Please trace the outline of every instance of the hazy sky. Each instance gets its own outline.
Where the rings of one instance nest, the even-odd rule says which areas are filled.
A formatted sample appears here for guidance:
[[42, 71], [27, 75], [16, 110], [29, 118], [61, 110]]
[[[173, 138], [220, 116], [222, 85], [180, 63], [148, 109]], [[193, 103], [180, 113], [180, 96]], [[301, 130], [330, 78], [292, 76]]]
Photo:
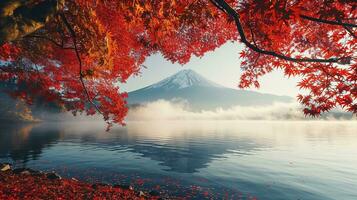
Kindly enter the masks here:
[[[142, 74], [139, 76], [130, 78], [127, 83], [121, 86], [121, 91], [132, 91], [157, 82], [183, 69], [192, 69], [205, 77], [217, 83], [227, 87], [239, 89], [238, 88], [239, 79], [242, 72], [240, 68], [239, 53], [241, 50], [241, 46], [236, 43], [228, 43], [213, 52], [209, 52], [202, 58], [193, 57], [190, 62], [182, 66], [178, 64], [173, 64], [165, 59], [159, 54], [149, 57], [144, 64], [148, 68], [142, 70]], [[249, 90], [254, 90], [265, 93], [269, 93], [281, 95], [296, 96], [299, 90], [296, 86], [297, 79], [285, 78], [281, 72], [277, 71], [264, 76], [261, 80], [261, 88], [257, 90], [252, 88]]]

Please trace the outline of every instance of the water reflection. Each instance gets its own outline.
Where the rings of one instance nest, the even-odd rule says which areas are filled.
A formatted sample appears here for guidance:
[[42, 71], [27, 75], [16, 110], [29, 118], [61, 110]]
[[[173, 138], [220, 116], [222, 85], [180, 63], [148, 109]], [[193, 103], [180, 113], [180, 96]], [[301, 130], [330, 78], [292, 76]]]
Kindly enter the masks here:
[[23, 167], [26, 167], [26, 163], [30, 160], [37, 160], [40, 155], [41, 155], [44, 148], [49, 148], [54, 143], [59, 140], [61, 135], [59, 130], [52, 131], [47, 129], [45, 129], [37, 124], [12, 124], [14, 125], [6, 124], [0, 124], [0, 157], [7, 157], [11, 159], [18, 164], [21, 163]]
[[75, 142], [93, 150], [120, 151], [124, 150], [138, 154], [143, 157], [156, 161], [162, 166], [164, 166], [163, 170], [184, 173], [193, 173], [207, 166], [213, 159], [222, 157], [229, 152], [233, 152], [244, 155], [260, 149], [268, 147], [268, 145], [250, 138], [233, 138], [228, 134], [219, 132], [211, 127], [201, 127], [196, 125], [188, 129], [180, 123], [175, 123], [163, 125], [158, 123], [154, 124], [137, 123], [133, 123], [124, 128], [117, 128], [108, 133], [104, 132], [102, 126], [94, 123], [87, 123], [80, 125], [69, 123], [62, 124], [37, 124], [17, 125], [13, 126], [9, 125], [2, 125], [0, 137], [0, 158], [10, 157], [16, 163], [21, 162], [25, 165], [30, 160], [36, 160], [41, 154], [43, 149], [49, 149], [51, 146], [59, 141], [64, 142]]
[[[89, 177], [98, 180], [113, 183], [124, 180], [129, 182], [138, 177], [143, 177], [151, 180], [144, 185], [148, 188], [153, 188], [158, 184], [175, 195], [190, 191], [193, 185], [198, 185], [203, 195], [203, 188], [216, 194], [216, 199], [222, 199], [227, 192], [235, 192], [243, 197], [256, 196], [260, 199], [310, 199], [314, 200], [337, 199], [357, 199], [356, 187], [357, 189], [357, 122], [216, 122], [210, 121], [178, 122], [129, 122], [127, 127], [116, 127], [108, 133], [104, 130], [105, 124], [89, 122], [48, 123], [21, 125], [0, 125], [0, 162], [6, 160], [18, 165], [47, 170], [55, 170], [68, 177]], [[230, 199], [240, 199], [235, 196], [229, 196]], [[179, 184], [183, 187], [175, 191]], [[196, 199], [205, 198], [198, 195]]]

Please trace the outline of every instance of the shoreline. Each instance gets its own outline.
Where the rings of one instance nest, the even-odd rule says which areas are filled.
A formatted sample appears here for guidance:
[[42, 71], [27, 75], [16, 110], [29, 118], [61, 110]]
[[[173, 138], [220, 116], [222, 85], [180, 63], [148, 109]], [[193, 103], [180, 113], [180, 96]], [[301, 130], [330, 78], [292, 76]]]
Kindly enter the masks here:
[[55, 172], [46, 172], [38, 171], [27, 168], [20, 168], [12, 169], [11, 165], [7, 163], [0, 163], [0, 199], [32, 199], [108, 199], [122, 199], [145, 200], [162, 200], [164, 199], [159, 192], [150, 191], [152, 192], [136, 191], [132, 186], [122, 185], [112, 185], [100, 183], [91, 183], [80, 181], [74, 178], [71, 179], [63, 178]]

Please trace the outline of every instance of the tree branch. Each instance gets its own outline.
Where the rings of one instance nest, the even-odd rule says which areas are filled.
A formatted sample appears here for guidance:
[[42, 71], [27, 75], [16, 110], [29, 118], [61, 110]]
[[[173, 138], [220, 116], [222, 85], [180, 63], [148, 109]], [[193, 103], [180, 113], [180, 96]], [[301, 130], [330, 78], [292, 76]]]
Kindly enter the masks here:
[[215, 5], [213, 6], [215, 6], [220, 10], [225, 13], [227, 12], [214, 0], [210, 0], [211, 3]]
[[258, 53], [259, 53], [276, 57], [285, 60], [295, 62], [311, 62], [328, 63], [332, 63], [347, 64], [345, 63], [340, 61], [346, 60], [346, 58], [332, 58], [326, 59], [304, 58], [295, 58], [291, 57], [272, 51], [261, 49], [255, 45], [250, 43], [247, 39], [242, 25], [241, 23], [239, 14], [224, 0], [211, 0], [215, 2], [213, 4], [220, 9], [222, 9], [230, 16], [234, 19], [237, 29], [241, 38], [241, 41], [249, 48]]
[[25, 1], [23, 0], [0, 0], [0, 44], [7, 42], [16, 40], [32, 33], [45, 26], [46, 23], [53, 19], [56, 14], [63, 6], [65, 0], [42, 0], [44, 1], [30, 0]]
[[64, 23], [70, 33], [71, 34], [74, 45], [74, 49], [77, 59], [79, 63], [79, 78], [83, 88], [88, 100], [95, 108], [99, 113], [103, 115], [102, 111], [99, 108], [93, 101], [90, 96], [88, 91], [86, 87], [83, 79], [82, 66], [82, 61], [77, 47], [77, 43], [76, 34], [63, 13], [60, 13], [60, 16]]
[[[345, 30], [354, 38], [356, 39], [357, 37], [354, 33], [352, 28], [352, 31], [351, 28], [345, 25], [342, 25]], [[341, 22], [340, 18], [338, 21]]]
[[343, 26], [348, 33], [354, 38], [357, 39], [357, 37], [354, 33], [349, 27], [345, 26]]
[[317, 22], [322, 23], [333, 25], [348, 27], [357, 28], [357, 24], [345, 23], [341, 21], [334, 21], [322, 19], [316, 18], [310, 16], [304, 15], [300, 15], [301, 18], [308, 20]]
[[36, 38], [43, 39], [47, 40], [51, 42], [56, 46], [63, 49], [70, 49], [74, 50], [76, 48], [72, 47], [65, 47], [63, 43], [63, 41], [61, 44], [52, 39], [45, 36], [35, 35], [28, 35], [23, 38]]

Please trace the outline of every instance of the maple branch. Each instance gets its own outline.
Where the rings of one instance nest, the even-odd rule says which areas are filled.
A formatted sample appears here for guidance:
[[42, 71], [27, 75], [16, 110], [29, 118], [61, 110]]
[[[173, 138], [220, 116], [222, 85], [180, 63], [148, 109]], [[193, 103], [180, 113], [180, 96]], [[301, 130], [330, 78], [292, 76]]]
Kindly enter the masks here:
[[[252, 28], [251, 23], [248, 23], [248, 25], [252, 39], [252, 40], [254, 44], [254, 45], [258, 47], [258, 44], [257, 46], [255, 38]], [[249, 17], [248, 18], [249, 20]]]
[[103, 115], [102, 111], [99, 108], [93, 101], [90, 96], [88, 91], [85, 85], [83, 78], [84, 77], [82, 71], [82, 62], [77, 46], [76, 34], [63, 13], [60, 13], [60, 16], [64, 23], [70, 33], [71, 34], [74, 45], [74, 49], [77, 59], [79, 63], [79, 78], [86, 95], [88, 100], [95, 108], [99, 113]]
[[352, 31], [352, 30], [347, 27], [345, 27], [346, 31], [350, 33], [350, 35], [356, 39], [357, 39], [357, 37]]
[[[352, 30], [351, 31], [350, 27], [343, 25], [343, 27], [352, 37], [356, 39], [357, 37], [354, 33], [352, 28]], [[341, 21], [340, 19], [339, 21]]]
[[23, 38], [36, 38], [43, 39], [47, 40], [51, 42], [56, 46], [63, 49], [70, 49], [75, 50], [75, 48], [73, 47], [65, 47], [63, 43], [63, 41], [61, 44], [50, 38], [44, 36], [36, 35], [28, 35]]
[[214, 0], [210, 0], [211, 3], [215, 5], [213, 6], [215, 6], [220, 10], [225, 13], [227, 12]]
[[347, 59], [343, 57], [341, 58], [317, 59], [319, 58], [297, 58], [291, 57], [272, 51], [262, 49], [253, 44], [252, 44], [247, 40], [243, 27], [241, 23], [239, 14], [224, 0], [211, 0], [215, 2], [214, 5], [219, 5], [219, 10], [220, 8], [224, 9], [227, 14], [233, 18], [237, 27], [237, 29], [241, 38], [241, 42], [242, 42], [249, 48], [258, 53], [259, 53], [276, 57], [285, 60], [295, 62], [312, 62], [329, 63], [333, 63], [346, 64], [344, 63], [339, 61]]
[[308, 20], [317, 22], [322, 23], [333, 25], [335, 25], [347, 27], [357, 28], [357, 25], [355, 24], [349, 23], [345, 23], [341, 21], [333, 21], [319, 18], [315, 18], [310, 16], [304, 15], [298, 15], [302, 18]]
[[351, 29], [352, 28], [356, 28], [357, 26], [356, 24], [346, 23], [343, 22], [339, 19], [336, 21], [327, 20], [319, 18], [316, 18], [304, 15], [300, 15], [300, 17], [306, 20], [315, 21], [313, 22], [323, 23], [327, 24], [332, 25], [342, 26], [352, 37], [357, 38], [357, 37]]
[[354, 30], [352, 30], [348, 27], [347, 26], [343, 26], [346, 31], [354, 38], [357, 39], [357, 37], [353, 31]]

